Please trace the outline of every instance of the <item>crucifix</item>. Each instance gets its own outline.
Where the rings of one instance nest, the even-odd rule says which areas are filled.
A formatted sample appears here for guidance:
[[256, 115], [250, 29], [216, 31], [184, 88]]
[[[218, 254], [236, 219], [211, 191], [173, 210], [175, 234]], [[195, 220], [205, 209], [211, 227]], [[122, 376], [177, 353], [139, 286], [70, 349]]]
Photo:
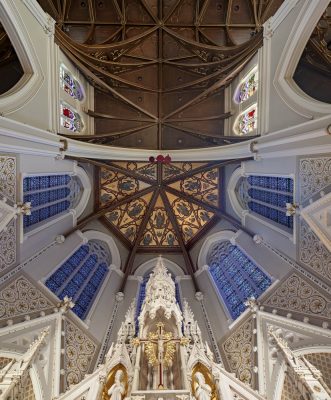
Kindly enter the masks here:
[[185, 337], [177, 338], [173, 338], [172, 332], [166, 332], [164, 329], [164, 324], [161, 322], [157, 322], [157, 330], [154, 332], [149, 332], [148, 338], [134, 338], [132, 342], [136, 347], [141, 344], [145, 344], [145, 351], [149, 364], [155, 366], [153, 367], [158, 367], [158, 389], [164, 389], [164, 385], [163, 376], [165, 366], [171, 366], [177, 343], [181, 345], [186, 345], [189, 343], [189, 339]]

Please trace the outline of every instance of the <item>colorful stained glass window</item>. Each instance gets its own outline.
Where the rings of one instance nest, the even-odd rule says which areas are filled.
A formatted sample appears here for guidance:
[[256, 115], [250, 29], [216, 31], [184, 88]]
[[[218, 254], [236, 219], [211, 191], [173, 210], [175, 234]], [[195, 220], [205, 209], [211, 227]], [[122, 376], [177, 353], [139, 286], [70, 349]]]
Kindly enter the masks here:
[[61, 64], [60, 71], [60, 81], [62, 89], [72, 97], [77, 100], [82, 101], [84, 97], [82, 88], [78, 81], [73, 78], [73, 77], [67, 69], [62, 65]]
[[284, 177], [276, 177], [259, 175], [261, 176], [251, 176], [247, 177], [248, 187], [248, 199], [247, 204], [250, 210], [258, 214], [279, 224], [287, 227], [291, 229], [293, 228], [293, 216], [286, 216], [286, 204], [289, 203], [293, 204], [293, 179]]
[[61, 102], [60, 109], [61, 116], [60, 117], [61, 125], [65, 128], [73, 132], [81, 132], [83, 128], [83, 125], [82, 120], [80, 116], [72, 107], [67, 104], [63, 102]]
[[23, 202], [31, 202], [31, 215], [25, 215], [23, 218], [23, 225], [25, 229], [63, 212], [67, 211], [73, 204], [73, 199], [78, 194], [79, 190], [74, 189], [74, 179], [68, 175], [47, 175], [45, 176], [31, 176], [23, 178]]
[[210, 273], [221, 296], [232, 318], [235, 319], [240, 316], [243, 311], [247, 308], [245, 301], [253, 296], [256, 300], [271, 284], [271, 279], [251, 260], [236, 246], [232, 245], [229, 241], [223, 241], [215, 244], [209, 252], [207, 260]]
[[247, 135], [257, 129], [257, 106], [256, 104], [252, 107], [251, 107], [240, 114], [236, 122], [234, 130], [239, 135]]
[[239, 104], [244, 102], [255, 94], [258, 88], [258, 72], [256, 68], [255, 69], [248, 74], [248, 75], [240, 85], [239, 88], [237, 92], [236, 100]]
[[56, 295], [63, 300], [65, 296], [71, 297], [75, 305], [72, 311], [83, 320], [85, 318], [101, 286], [108, 271], [108, 266], [110, 263], [110, 256], [104, 244], [92, 240], [87, 244], [83, 245], [70, 257], [46, 280], [45, 285]]

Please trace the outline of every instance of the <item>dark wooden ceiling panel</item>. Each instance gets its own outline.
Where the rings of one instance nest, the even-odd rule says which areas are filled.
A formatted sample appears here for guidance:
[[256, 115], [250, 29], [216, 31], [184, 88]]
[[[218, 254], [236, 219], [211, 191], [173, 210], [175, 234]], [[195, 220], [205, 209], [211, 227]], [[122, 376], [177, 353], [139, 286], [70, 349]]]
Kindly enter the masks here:
[[[64, 52], [81, 70], [95, 87], [95, 111], [89, 114], [95, 118], [95, 137], [81, 140], [92, 140], [97, 143], [144, 148], [168, 149], [230, 143], [233, 138], [226, 139], [230, 132], [224, 132], [224, 120], [232, 114], [224, 112], [224, 89], [246, 64], [262, 43], [262, 23], [281, 5], [281, 0], [85, 0], [61, 2], [57, 0], [39, 0], [57, 21], [55, 38]], [[148, 126], [141, 130], [143, 124], [154, 124], [152, 128]], [[174, 122], [178, 128], [170, 127]], [[181, 143], [179, 135], [185, 137]]]

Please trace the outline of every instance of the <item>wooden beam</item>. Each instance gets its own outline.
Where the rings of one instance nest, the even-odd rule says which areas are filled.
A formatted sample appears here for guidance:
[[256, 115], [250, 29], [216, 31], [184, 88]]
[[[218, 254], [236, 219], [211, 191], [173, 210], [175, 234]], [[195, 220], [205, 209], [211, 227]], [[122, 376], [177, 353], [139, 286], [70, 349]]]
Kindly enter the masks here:
[[117, 208], [131, 201], [141, 197], [149, 193], [154, 191], [154, 187], [149, 187], [124, 198], [116, 202], [109, 206], [93, 212], [86, 217], [81, 220], [77, 225], [77, 226], [69, 230], [64, 236], [67, 237], [74, 232], [81, 229], [85, 226], [90, 222], [103, 216]]
[[252, 233], [248, 231], [241, 225], [241, 222], [239, 222], [234, 218], [222, 210], [216, 207], [206, 203], [198, 199], [193, 196], [190, 196], [184, 193], [170, 187], [167, 187], [165, 190], [170, 193], [178, 197], [182, 198], [191, 203], [193, 203], [215, 214], [216, 216], [229, 222], [237, 229], [239, 230], [240, 229], [250, 234]]
[[178, 225], [177, 220], [173, 212], [167, 196], [163, 189], [161, 189], [161, 197], [166, 208], [168, 217], [175, 231], [179, 244], [181, 248], [184, 259], [187, 269], [187, 270], [191, 276], [194, 286], [196, 291], [200, 291], [194, 275], [195, 271], [192, 260], [189, 253], [186, 248], [182, 233]]
[[157, 189], [154, 193], [145, 215], [142, 220], [138, 231], [137, 234], [134, 245], [128, 257], [126, 264], [124, 268], [124, 275], [120, 291], [124, 293], [124, 290], [127, 279], [131, 272], [136, 253], [148, 222], [152, 212], [153, 212], [156, 201], [159, 194], [159, 189]]
[[150, 185], [154, 185], [157, 183], [156, 182], [146, 177], [138, 175], [133, 171], [129, 171], [131, 170], [124, 169], [106, 161], [100, 161], [93, 159], [85, 158], [74, 156], [65, 156], [66, 160], [67, 159], [75, 160], [82, 163], [89, 163], [97, 167], [106, 169], [123, 174], [123, 175], [131, 177], [137, 180], [139, 180], [149, 184]]

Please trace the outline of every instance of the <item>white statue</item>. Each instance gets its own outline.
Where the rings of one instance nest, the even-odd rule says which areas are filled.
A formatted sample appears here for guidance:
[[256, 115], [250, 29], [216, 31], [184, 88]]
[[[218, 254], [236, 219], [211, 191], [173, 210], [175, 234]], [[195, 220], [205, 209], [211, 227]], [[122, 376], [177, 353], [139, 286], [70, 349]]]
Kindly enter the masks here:
[[125, 386], [123, 382], [122, 381], [123, 376], [123, 372], [122, 370], [118, 370], [115, 375], [114, 382], [114, 383], [110, 388], [108, 391], [108, 395], [110, 395], [110, 400], [122, 400], [122, 396], [124, 395], [125, 390]]
[[210, 400], [211, 398], [212, 390], [210, 386], [205, 382], [205, 378], [203, 374], [200, 372], [195, 373], [195, 378], [197, 382], [197, 385], [195, 391], [195, 398], [198, 400]]

